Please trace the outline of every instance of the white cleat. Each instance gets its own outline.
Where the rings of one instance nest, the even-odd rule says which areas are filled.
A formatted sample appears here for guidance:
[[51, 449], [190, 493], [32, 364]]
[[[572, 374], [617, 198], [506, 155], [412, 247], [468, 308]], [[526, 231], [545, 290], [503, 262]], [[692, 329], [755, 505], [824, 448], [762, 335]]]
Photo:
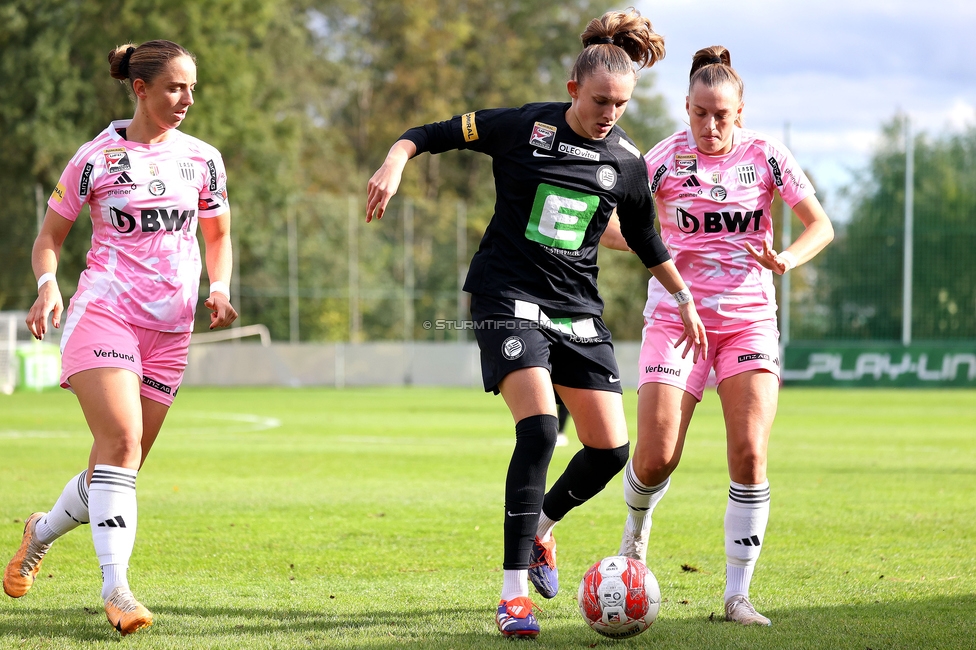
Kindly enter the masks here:
[[770, 619], [758, 613], [747, 597], [741, 595], [737, 595], [728, 600], [725, 604], [726, 621], [734, 622], [744, 625], [756, 625], [771, 626]]
[[646, 564], [648, 533], [642, 534], [634, 532], [630, 527], [625, 525], [625, 527], [618, 555], [632, 558]]

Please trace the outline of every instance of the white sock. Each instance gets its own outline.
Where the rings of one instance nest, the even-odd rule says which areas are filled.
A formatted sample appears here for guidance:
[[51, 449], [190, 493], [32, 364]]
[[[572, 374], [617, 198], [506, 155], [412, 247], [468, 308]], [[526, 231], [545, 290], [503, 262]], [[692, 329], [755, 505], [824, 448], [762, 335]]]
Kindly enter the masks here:
[[135, 485], [137, 470], [105, 465], [95, 465], [89, 490], [89, 507], [92, 535], [96, 553], [103, 573], [102, 599], [106, 599], [117, 586], [128, 588], [126, 573], [135, 540], [137, 524], [137, 507]]
[[528, 597], [529, 593], [528, 588], [528, 570], [503, 570], [503, 587], [501, 595], [501, 600], [506, 601], [519, 597]]
[[770, 493], [768, 480], [759, 485], [745, 485], [731, 482], [725, 520], [725, 541], [727, 560], [727, 579], [724, 597], [725, 601], [737, 595], [749, 596], [749, 588], [756, 563], [760, 554], [770, 510]]
[[652, 513], [654, 509], [666, 493], [670, 484], [670, 476], [657, 486], [647, 486], [638, 479], [633, 469], [631, 459], [625, 468], [624, 485], [624, 492], [625, 502], [629, 511], [626, 526], [631, 531], [640, 531], [641, 536], [645, 536], [649, 533], [652, 523]]
[[537, 534], [541, 541], [547, 542], [551, 539], [554, 526], [559, 522], [551, 519], [543, 512], [540, 513]]
[[61, 495], [48, 513], [38, 521], [35, 527], [35, 537], [40, 543], [49, 544], [80, 525], [89, 523], [87, 473], [86, 469], [67, 482]]

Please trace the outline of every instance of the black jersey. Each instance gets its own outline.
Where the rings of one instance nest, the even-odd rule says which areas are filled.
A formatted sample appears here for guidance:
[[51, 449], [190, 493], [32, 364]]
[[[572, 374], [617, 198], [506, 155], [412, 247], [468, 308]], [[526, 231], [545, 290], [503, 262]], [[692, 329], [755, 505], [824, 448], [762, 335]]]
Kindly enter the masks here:
[[637, 148], [617, 125], [603, 140], [591, 140], [577, 135], [564, 119], [570, 103], [534, 103], [515, 109], [488, 109], [457, 116], [450, 120], [411, 129], [402, 137], [416, 143], [419, 152], [438, 153], [452, 149], [472, 149], [492, 156], [496, 193], [495, 211], [469, 269], [464, 289], [470, 293], [527, 300], [561, 313], [602, 314], [603, 304], [597, 290], [597, 246], [615, 207], [628, 245], [637, 252], [646, 266], [653, 267], [671, 258], [653, 227], [655, 211], [645, 164]]

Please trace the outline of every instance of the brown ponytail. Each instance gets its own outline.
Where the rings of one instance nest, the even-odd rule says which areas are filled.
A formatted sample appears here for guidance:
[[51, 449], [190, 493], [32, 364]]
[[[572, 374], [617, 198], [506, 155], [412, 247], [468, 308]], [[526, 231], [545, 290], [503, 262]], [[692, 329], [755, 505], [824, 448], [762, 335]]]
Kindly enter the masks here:
[[642, 68], [651, 66], [665, 56], [664, 38], [654, 32], [650, 20], [641, 16], [637, 9], [631, 8], [626, 11], [609, 11], [599, 18], [592, 19], [580, 37], [584, 48], [578, 55], [570, 77], [580, 84], [587, 77], [602, 69], [618, 74], [633, 73]]
[[111, 77], [122, 81], [140, 79], [147, 83], [151, 83], [164, 69], [170, 60], [183, 56], [188, 57], [195, 62], [195, 57], [183, 47], [173, 42], [166, 40], [151, 40], [136, 46], [130, 43], [114, 48], [108, 55]]
[[[712, 46], [698, 50], [694, 55], [690, 73], [689, 96], [695, 84], [701, 84], [707, 88], [713, 88], [725, 84], [729, 84], [736, 90], [740, 103], [743, 96], [744, 84], [741, 78], [731, 65], [731, 56], [727, 48], [720, 46]], [[742, 126], [741, 113], [736, 122], [736, 126]]]

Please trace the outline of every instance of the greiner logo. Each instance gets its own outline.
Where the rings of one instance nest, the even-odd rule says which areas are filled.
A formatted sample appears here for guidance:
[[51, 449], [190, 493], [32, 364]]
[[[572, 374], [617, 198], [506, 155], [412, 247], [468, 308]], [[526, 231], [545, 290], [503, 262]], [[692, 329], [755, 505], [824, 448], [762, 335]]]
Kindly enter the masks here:
[[99, 350], [93, 350], [94, 356], [101, 358], [117, 358], [134, 363], [135, 361], [134, 356], [129, 354], [119, 353], [114, 350], [109, 351]]
[[675, 368], [670, 368], [659, 365], [655, 366], [645, 366], [645, 373], [660, 373], [669, 374], [677, 377], [681, 377], [681, 369]]

